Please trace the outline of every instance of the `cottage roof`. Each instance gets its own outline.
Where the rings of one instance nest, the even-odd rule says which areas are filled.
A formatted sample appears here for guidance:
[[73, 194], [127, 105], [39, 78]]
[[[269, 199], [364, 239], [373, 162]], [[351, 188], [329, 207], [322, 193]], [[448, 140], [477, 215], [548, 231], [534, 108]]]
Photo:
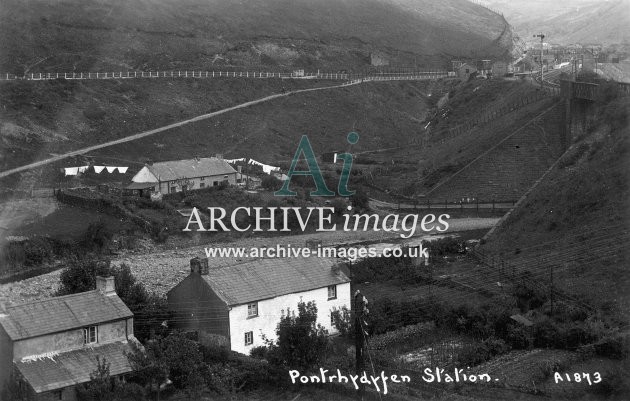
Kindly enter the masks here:
[[147, 168], [159, 181], [170, 181], [185, 178], [231, 174], [237, 172], [234, 168], [228, 164], [225, 160], [214, 157], [202, 158], [186, 160], [169, 161], [153, 163], [152, 165], [148, 165]]
[[[283, 295], [301, 292], [338, 284], [346, 283], [351, 281], [344, 273], [332, 267], [339, 263], [338, 259], [311, 257], [301, 258], [274, 258], [251, 260], [236, 264], [217, 268], [210, 267], [209, 274], [201, 276], [219, 297], [223, 299], [227, 305], [235, 305], [272, 298]], [[211, 258], [209, 265], [213, 264]]]
[[131, 345], [127, 342], [114, 342], [95, 347], [89, 347], [53, 355], [47, 355], [40, 358], [31, 358], [14, 361], [16, 367], [24, 378], [33, 388], [36, 393], [54, 390], [90, 381], [90, 376], [97, 368], [97, 356], [109, 364], [109, 374], [113, 376], [130, 372], [132, 369], [125, 353], [131, 352]]
[[11, 306], [7, 306], [5, 314], [0, 315], [0, 324], [12, 340], [17, 340], [93, 325], [98, 323], [118, 320], [132, 317], [133, 313], [129, 309], [116, 294], [106, 295], [97, 290], [57, 297]]

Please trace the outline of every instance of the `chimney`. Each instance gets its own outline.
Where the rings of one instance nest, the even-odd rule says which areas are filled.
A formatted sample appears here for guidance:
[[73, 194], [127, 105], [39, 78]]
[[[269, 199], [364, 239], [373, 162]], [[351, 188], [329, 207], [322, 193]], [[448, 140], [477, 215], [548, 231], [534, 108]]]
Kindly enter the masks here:
[[352, 278], [351, 270], [350, 269], [347, 263], [343, 262], [338, 262], [332, 266], [331, 271], [335, 274], [341, 272], [347, 276], [348, 278]]
[[203, 258], [195, 257], [190, 260], [190, 263], [191, 273], [196, 273], [202, 275], [207, 275], [209, 271], [208, 259], [207, 258]]
[[429, 258], [425, 258], [422, 254], [421, 252], [422, 248], [421, 246], [417, 246], [409, 248], [416, 248], [417, 250], [415, 254], [419, 256], [413, 258], [411, 263], [415, 266], [420, 266], [424, 264], [424, 266], [429, 266]]
[[237, 168], [237, 172], [240, 174], [242, 174], [242, 165], [238, 165]]
[[320, 239], [312, 239], [306, 241], [306, 248], [310, 249], [312, 251], [317, 251], [318, 247], [322, 245], [322, 240]]
[[103, 294], [107, 296], [114, 295], [116, 294], [115, 285], [115, 278], [112, 276], [105, 277], [101, 276], [96, 276], [96, 289]]
[[222, 159], [221, 160], [223, 159], [223, 155], [221, 153], [217, 153], [215, 157], [218, 159]]

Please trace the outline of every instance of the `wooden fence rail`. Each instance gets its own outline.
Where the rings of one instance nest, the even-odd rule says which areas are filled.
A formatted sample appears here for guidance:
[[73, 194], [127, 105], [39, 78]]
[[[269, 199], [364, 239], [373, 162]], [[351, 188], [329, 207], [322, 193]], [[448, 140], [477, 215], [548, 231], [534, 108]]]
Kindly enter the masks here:
[[130, 71], [108, 72], [79, 72], [31, 73], [21, 76], [13, 74], [0, 74], [0, 80], [6, 81], [19, 80], [28, 80], [33, 81], [63, 79], [68, 80], [128, 79], [157, 78], [265, 78], [298, 79], [346, 80], [366, 79], [382, 81], [387, 80], [419, 80], [438, 79], [447, 77], [448, 73], [444, 71], [419, 71], [411, 73], [365, 74], [333, 73], [322, 73], [318, 72], [310, 73], [250, 71], [185, 71]]

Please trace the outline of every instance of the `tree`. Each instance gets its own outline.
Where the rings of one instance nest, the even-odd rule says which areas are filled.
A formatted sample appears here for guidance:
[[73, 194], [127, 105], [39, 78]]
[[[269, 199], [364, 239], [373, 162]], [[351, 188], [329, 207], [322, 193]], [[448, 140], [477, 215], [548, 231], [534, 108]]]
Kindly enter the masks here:
[[169, 369], [162, 349], [160, 339], [148, 341], [143, 347], [136, 343], [130, 342], [132, 351], [126, 354], [133, 371], [131, 377], [135, 381], [144, 386], [149, 386], [150, 391], [157, 390], [159, 399], [160, 385], [168, 379]]
[[274, 342], [267, 340], [269, 348], [269, 361], [274, 364], [287, 366], [302, 371], [307, 371], [318, 363], [322, 357], [328, 343], [327, 332], [321, 325], [317, 324], [317, 308], [314, 301], [306, 303], [299, 301], [297, 317], [294, 311], [288, 310], [286, 315], [281, 318], [276, 330], [277, 340]]
[[82, 244], [86, 249], [100, 253], [110, 244], [113, 234], [102, 220], [90, 223], [82, 240]]
[[282, 184], [282, 183], [279, 179], [272, 175], [267, 175], [262, 179], [261, 184], [261, 186], [265, 189], [270, 190], [274, 190], [274, 191], [280, 188]]
[[71, 260], [68, 266], [62, 272], [60, 276], [60, 285], [56, 295], [61, 296], [93, 290], [96, 288], [96, 275], [109, 276], [112, 271], [109, 260], [103, 260], [92, 258], [88, 259], [75, 259]]
[[80, 401], [131, 401], [144, 399], [144, 392], [142, 388], [135, 384], [131, 383], [127, 383], [118, 378], [112, 378], [110, 375], [110, 365], [105, 358], [96, 357], [97, 365], [95, 371], [90, 374], [90, 381], [77, 386], [76, 388], [77, 398]]
[[369, 199], [366, 193], [359, 189], [358, 189], [355, 194], [350, 197], [350, 202], [351, 200], [352, 205], [357, 211], [368, 210], [370, 209], [369, 203]]

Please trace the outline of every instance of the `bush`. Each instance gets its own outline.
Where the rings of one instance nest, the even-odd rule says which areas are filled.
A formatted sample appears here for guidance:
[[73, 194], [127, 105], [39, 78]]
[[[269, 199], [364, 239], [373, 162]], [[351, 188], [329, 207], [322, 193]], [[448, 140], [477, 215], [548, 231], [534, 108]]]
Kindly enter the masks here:
[[276, 342], [267, 341], [269, 347], [268, 358], [271, 363], [277, 366], [289, 367], [305, 372], [319, 363], [325, 351], [328, 341], [327, 332], [321, 325], [317, 324], [317, 307], [313, 301], [307, 303], [299, 302], [297, 315], [288, 310], [286, 315], [281, 318], [276, 330], [277, 338]]
[[250, 355], [252, 358], [259, 359], [267, 359], [268, 349], [266, 346], [255, 346], [257, 347], [253, 347], [250, 351]]
[[96, 289], [96, 275], [109, 276], [112, 272], [109, 260], [102, 260], [91, 258], [87, 259], [74, 259], [70, 261], [68, 266], [62, 272], [60, 276], [60, 285], [56, 295], [60, 296], [89, 291]]
[[275, 191], [280, 189], [282, 186], [282, 181], [272, 175], [267, 175], [262, 179], [261, 186], [265, 189]]
[[390, 331], [386, 333], [374, 336], [370, 339], [369, 344], [370, 349], [380, 350], [384, 349], [393, 344], [399, 343], [415, 337], [420, 336], [434, 330], [436, 325], [432, 322], [425, 322], [412, 325], [406, 326], [396, 330]]
[[603, 357], [621, 360], [626, 359], [630, 353], [630, 345], [627, 337], [620, 335], [616, 335], [614, 336], [608, 336], [593, 344], [596, 354]]
[[527, 349], [530, 345], [530, 340], [528, 334], [528, 329], [522, 326], [513, 325], [509, 325], [507, 329], [506, 338], [507, 343], [511, 348], [516, 349]]

